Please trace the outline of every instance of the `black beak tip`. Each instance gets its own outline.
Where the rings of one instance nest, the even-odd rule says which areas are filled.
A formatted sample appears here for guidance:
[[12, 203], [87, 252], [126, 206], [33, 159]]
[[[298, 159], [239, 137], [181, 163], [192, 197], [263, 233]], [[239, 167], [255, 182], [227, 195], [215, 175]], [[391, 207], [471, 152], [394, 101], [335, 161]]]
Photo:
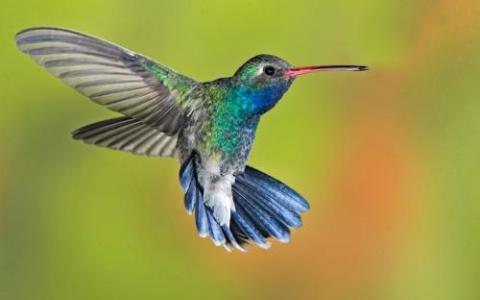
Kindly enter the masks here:
[[369, 67], [367, 66], [358, 66], [357, 70], [355, 71], [365, 71], [369, 70]]

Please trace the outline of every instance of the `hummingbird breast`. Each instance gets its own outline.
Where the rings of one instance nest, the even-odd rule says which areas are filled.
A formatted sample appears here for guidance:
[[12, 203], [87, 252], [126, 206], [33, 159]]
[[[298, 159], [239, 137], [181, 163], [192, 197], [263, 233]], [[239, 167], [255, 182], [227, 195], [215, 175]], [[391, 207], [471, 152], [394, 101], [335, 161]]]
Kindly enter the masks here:
[[218, 83], [209, 89], [207, 84], [202, 100], [203, 106], [195, 111], [189, 121], [180, 133], [177, 146], [181, 154], [182, 164], [195, 154], [194, 166], [199, 185], [202, 187], [204, 202], [206, 206], [211, 208], [214, 217], [221, 226], [230, 224], [231, 211], [235, 211], [232, 189], [237, 174], [244, 172], [246, 164], [254, 139], [256, 129], [261, 116], [249, 114], [242, 105], [242, 99], [236, 99], [233, 93], [229, 93], [227, 81], [226, 86]]
[[198, 152], [203, 162], [212, 161], [217, 162], [220, 169], [221, 174], [234, 174], [243, 172], [253, 143], [257, 126], [259, 122], [260, 116], [248, 114], [242, 109], [241, 100], [232, 98], [232, 93], [228, 93], [228, 88], [217, 83], [204, 94], [204, 107], [202, 111], [198, 113], [195, 121], [188, 124], [181, 133], [179, 137], [179, 144], [182, 155], [182, 160], [186, 159], [192, 151]]

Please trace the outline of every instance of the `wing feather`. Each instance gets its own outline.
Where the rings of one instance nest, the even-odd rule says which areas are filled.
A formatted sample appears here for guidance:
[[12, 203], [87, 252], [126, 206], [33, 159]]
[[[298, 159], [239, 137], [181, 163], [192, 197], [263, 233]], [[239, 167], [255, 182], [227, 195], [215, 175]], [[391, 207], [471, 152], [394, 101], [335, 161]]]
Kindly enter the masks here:
[[98, 122], [85, 126], [73, 132], [73, 137], [86, 143], [108, 148], [130, 152], [138, 155], [176, 157], [177, 153], [176, 147], [177, 143], [177, 135], [170, 136], [138, 120], [127, 117], [121, 117]]
[[169, 135], [176, 134], [201, 100], [201, 85], [191, 79], [177, 73], [161, 65], [146, 57], [106, 41], [81, 33], [65, 29], [49, 27], [27, 29], [17, 34], [16, 41], [19, 49], [30, 56], [54, 75], [92, 100], [110, 109], [139, 120]]

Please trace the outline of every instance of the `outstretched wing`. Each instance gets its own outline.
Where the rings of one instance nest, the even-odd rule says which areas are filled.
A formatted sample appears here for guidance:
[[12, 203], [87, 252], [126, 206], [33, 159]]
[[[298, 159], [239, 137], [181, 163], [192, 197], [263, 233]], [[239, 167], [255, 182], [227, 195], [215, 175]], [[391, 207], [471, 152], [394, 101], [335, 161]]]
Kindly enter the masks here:
[[170, 157], [174, 158], [177, 157], [177, 135], [170, 136], [135, 119], [127, 117], [119, 117], [98, 122], [85, 126], [74, 131], [72, 135], [74, 139], [81, 140], [89, 144], [112, 149], [125, 151], [139, 155]]
[[144, 56], [135, 53], [113, 44], [88, 35], [64, 29], [43, 27], [27, 29], [17, 34], [16, 39], [17, 45], [20, 50], [28, 54], [36, 61], [66, 83], [94, 101], [105, 106], [110, 109], [139, 120], [169, 135], [175, 135], [189, 116], [200, 98], [201, 88], [198, 83], [163, 66]]

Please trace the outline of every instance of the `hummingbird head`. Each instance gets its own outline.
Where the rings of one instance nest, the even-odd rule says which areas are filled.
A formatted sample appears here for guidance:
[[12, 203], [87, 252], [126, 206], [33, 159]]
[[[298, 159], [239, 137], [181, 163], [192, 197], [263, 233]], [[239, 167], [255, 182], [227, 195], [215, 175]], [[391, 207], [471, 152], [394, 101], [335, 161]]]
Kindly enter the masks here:
[[260, 114], [264, 113], [273, 107], [281, 98], [288, 89], [293, 81], [294, 77], [288, 76], [285, 71], [290, 69], [291, 65], [282, 59], [272, 55], [257, 55], [246, 62], [237, 70], [233, 77], [235, 84], [235, 91], [241, 95], [240, 99], [243, 99], [244, 103], [253, 114]]
[[254, 57], [245, 62], [236, 72], [233, 77], [235, 85], [234, 89], [236, 93], [240, 93], [241, 99], [246, 102], [245, 105], [253, 114], [263, 114], [272, 108], [289, 88], [291, 84], [297, 76], [314, 72], [323, 71], [334, 71], [338, 70], [349, 71], [361, 71], [368, 70], [366, 66], [344, 65], [314, 66], [300, 67], [294, 67], [284, 60], [275, 56], [262, 54]]

